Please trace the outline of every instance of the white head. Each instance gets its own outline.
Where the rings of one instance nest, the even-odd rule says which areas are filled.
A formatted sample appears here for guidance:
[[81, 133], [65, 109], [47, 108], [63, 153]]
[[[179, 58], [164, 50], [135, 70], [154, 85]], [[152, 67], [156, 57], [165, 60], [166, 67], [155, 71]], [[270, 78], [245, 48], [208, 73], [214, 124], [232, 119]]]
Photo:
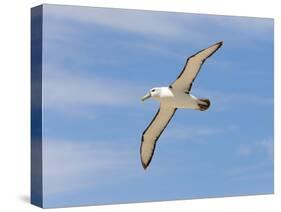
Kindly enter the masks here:
[[141, 98], [142, 101], [144, 101], [149, 98], [151, 97], [155, 99], [159, 98], [160, 97], [161, 89], [162, 88], [152, 88], [146, 95]]

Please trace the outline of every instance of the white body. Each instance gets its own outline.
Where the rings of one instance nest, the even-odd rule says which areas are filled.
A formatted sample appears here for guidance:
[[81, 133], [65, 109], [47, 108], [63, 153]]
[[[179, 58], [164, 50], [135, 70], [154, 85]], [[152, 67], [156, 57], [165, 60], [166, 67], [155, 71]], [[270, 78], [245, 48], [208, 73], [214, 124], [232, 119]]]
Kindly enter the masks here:
[[199, 99], [189, 94], [185, 93], [181, 91], [177, 91], [172, 89], [168, 87], [161, 87], [157, 89], [160, 92], [156, 95], [151, 97], [157, 100], [166, 105], [168, 105], [175, 108], [197, 109], [198, 109], [198, 104], [200, 101]]

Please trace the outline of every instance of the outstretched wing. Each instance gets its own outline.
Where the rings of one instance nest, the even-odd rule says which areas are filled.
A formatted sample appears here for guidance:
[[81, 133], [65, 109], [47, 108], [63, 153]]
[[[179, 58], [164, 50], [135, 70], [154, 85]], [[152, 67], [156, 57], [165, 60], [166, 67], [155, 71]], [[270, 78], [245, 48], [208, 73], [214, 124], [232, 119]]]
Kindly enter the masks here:
[[177, 109], [172, 107], [167, 106], [163, 104], [161, 104], [156, 114], [151, 122], [145, 130], [142, 135], [142, 140], [140, 150], [141, 160], [143, 168], [146, 169], [150, 163], [154, 153], [155, 146], [158, 139], [166, 127], [173, 116]]
[[189, 93], [191, 89], [194, 80], [199, 72], [201, 67], [207, 58], [211, 56], [213, 54], [222, 46], [223, 42], [219, 42], [207, 48], [200, 51], [193, 55], [188, 58], [184, 67], [182, 71], [174, 82], [169, 86], [173, 88], [173, 89], [183, 91]]

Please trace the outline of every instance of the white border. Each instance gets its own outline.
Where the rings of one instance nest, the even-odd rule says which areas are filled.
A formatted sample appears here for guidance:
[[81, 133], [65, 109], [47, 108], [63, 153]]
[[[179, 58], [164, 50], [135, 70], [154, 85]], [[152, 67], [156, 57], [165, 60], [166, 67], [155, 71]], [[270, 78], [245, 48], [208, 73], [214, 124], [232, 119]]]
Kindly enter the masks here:
[[280, 42], [281, 32], [280, 11], [278, 9], [278, 1], [270, 0], [263, 1], [239, 0], [226, 1], [212, 0], [152, 0], [144, 0], [140, 1], [134, 0], [63, 0], [33, 1], [11, 0], [1, 4], [1, 17], [0, 21], [1, 25], [1, 46], [0, 93], [1, 102], [0, 117], [0, 142], [1, 146], [0, 163], [1, 170], [0, 187], [1, 196], [0, 211], [34, 211], [39, 209], [27, 203], [29, 196], [30, 160], [30, 126], [30, 52], [30, 7], [45, 3], [121, 8], [186, 12], [197, 13], [246, 16], [267, 17], [275, 18], [275, 105], [275, 194], [271, 195], [207, 199], [148, 203], [85, 207], [62, 209], [52, 209], [56, 211], [66, 210], [75, 211], [133, 211], [157, 210], [166, 211], [174, 210], [179, 211], [240, 211], [254, 210], [259, 211], [280, 211], [280, 181], [281, 177], [280, 172], [280, 130], [278, 133], [278, 126], [280, 129], [280, 93], [281, 89], [280, 76], [280, 56]]

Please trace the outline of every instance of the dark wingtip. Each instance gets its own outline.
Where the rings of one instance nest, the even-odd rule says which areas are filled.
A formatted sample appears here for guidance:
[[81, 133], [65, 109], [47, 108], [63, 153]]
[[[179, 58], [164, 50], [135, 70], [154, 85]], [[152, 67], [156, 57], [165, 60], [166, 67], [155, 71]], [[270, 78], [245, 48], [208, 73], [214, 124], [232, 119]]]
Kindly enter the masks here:
[[215, 44], [216, 45], [220, 45], [217, 47], [221, 47], [223, 45], [223, 41], [221, 41]]
[[[141, 144], [140, 151], [140, 155], [141, 157], [140, 158], [143, 169], [146, 170], [148, 166], [150, 161], [146, 164], [146, 162], [145, 164], [143, 160], [142, 159], [142, 152], [141, 147], [142, 149], [142, 144]], [[142, 136], [141, 143], [144, 143], [143, 142], [143, 138], [144, 140], [143, 135]], [[144, 134], [146, 130], [142, 133]]]
[[149, 164], [146, 164], [142, 161], [141, 161], [143, 169], [146, 170]]

